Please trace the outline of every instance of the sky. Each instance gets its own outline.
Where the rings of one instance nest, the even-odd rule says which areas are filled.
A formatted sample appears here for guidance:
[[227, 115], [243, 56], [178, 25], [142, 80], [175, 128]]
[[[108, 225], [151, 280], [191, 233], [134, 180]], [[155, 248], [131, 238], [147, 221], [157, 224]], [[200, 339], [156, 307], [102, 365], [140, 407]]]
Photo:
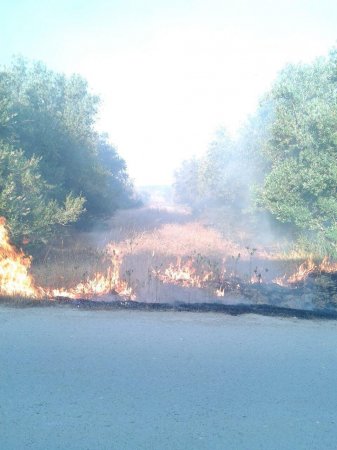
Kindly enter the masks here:
[[184, 159], [203, 154], [219, 128], [224, 127], [234, 135], [250, 114], [254, 113], [260, 98], [270, 87], [277, 74], [287, 63], [308, 62], [321, 55], [325, 55], [337, 42], [337, 2], [333, 0], [237, 0], [233, 1], [221, 0], [94, 0], [0, 0], [0, 65], [8, 65], [13, 55], [21, 55], [30, 59], [44, 61], [50, 69], [68, 74], [79, 73], [88, 80], [91, 91], [100, 95], [102, 102], [97, 125], [98, 130], [109, 132], [110, 139], [126, 162], [130, 174], [136, 185], [168, 184], [172, 182], [174, 172]]

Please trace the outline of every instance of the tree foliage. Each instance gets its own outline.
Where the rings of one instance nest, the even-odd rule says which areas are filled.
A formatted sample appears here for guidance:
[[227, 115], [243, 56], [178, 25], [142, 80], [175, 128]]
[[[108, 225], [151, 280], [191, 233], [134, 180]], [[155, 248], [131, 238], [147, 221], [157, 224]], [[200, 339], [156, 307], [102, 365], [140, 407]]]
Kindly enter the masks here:
[[[263, 98], [255, 114], [247, 122], [234, 142], [222, 135], [210, 146], [204, 157], [193, 163], [198, 167], [197, 176], [193, 180], [195, 191], [202, 197], [208, 198], [207, 205], [212, 201], [230, 207], [241, 205], [258, 206], [280, 222], [286, 223], [299, 235], [307, 234], [310, 238], [324, 242], [324, 251], [337, 254], [337, 50], [332, 50], [327, 58], [321, 58], [310, 64], [297, 64], [289, 65], [280, 72], [271, 89]], [[185, 186], [180, 179], [184, 175], [184, 171], [178, 171], [176, 185], [180, 189]]]
[[84, 201], [84, 197], [74, 197], [69, 194], [61, 205], [54, 199], [50, 199], [48, 194], [52, 189], [41, 176], [39, 169], [39, 160], [35, 157], [27, 159], [22, 151], [14, 150], [11, 146], [0, 141], [0, 215], [7, 218], [11, 226], [13, 238], [27, 237], [31, 240], [42, 240], [48, 237], [55, 225], [64, 225], [76, 221], [83, 211]]
[[200, 159], [193, 158], [189, 161], [185, 161], [180, 169], [176, 174], [175, 190], [177, 199], [183, 203], [187, 203], [197, 209], [201, 209], [207, 206], [225, 205], [232, 207], [239, 205], [243, 206], [248, 193], [247, 172], [246, 161], [242, 159], [241, 148], [236, 142], [232, 140], [224, 129], [219, 129], [214, 140], [211, 143], [205, 155]]
[[[127, 174], [125, 162], [120, 158], [115, 148], [109, 144], [107, 136], [100, 136], [94, 128], [100, 99], [91, 93], [85, 80], [77, 75], [67, 76], [49, 70], [41, 63], [30, 63], [20, 57], [11, 64], [0, 71], [0, 149], [6, 161], [17, 159], [20, 163], [22, 170], [26, 171], [38, 180], [36, 196], [29, 187], [29, 181], [21, 183], [22, 189], [27, 189], [26, 201], [32, 195], [31, 214], [20, 216], [20, 200], [23, 212], [25, 208], [21, 195], [17, 196], [13, 205], [9, 203], [11, 197], [3, 195], [2, 212], [8, 219], [15, 236], [23, 233], [42, 237], [44, 227], [47, 234], [53, 226], [52, 215], [55, 225], [76, 222], [81, 215], [83, 223], [93, 218], [110, 216], [117, 208], [132, 203], [133, 191]], [[10, 186], [10, 172], [2, 170], [2, 186]], [[15, 217], [10, 213], [12, 206], [16, 210]], [[37, 191], [41, 193], [38, 208]], [[14, 164], [13, 171], [19, 169]], [[53, 211], [49, 218], [48, 211]]]
[[311, 230], [331, 244], [331, 251], [335, 248], [337, 241], [337, 102], [337, 87], [336, 52], [331, 52], [329, 59], [320, 59], [311, 64], [290, 65], [281, 72], [269, 95], [273, 105], [273, 119], [270, 133], [265, 142], [264, 151], [271, 164], [271, 170], [266, 176], [260, 195], [261, 204], [280, 221], [290, 223], [301, 230]]

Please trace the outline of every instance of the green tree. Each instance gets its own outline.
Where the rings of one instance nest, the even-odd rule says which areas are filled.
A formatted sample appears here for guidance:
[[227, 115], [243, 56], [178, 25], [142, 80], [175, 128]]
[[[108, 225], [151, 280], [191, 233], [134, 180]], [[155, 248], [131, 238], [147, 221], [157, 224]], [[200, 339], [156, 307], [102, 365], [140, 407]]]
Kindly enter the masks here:
[[39, 171], [39, 161], [35, 156], [27, 160], [22, 151], [13, 149], [10, 145], [0, 141], [0, 216], [4, 216], [8, 220], [13, 239], [19, 243], [24, 237], [34, 242], [40, 242], [47, 238], [55, 230], [55, 226], [63, 226], [76, 221], [84, 210], [84, 198], [68, 195], [62, 205], [55, 200], [50, 200], [48, 194], [52, 189], [42, 177]]
[[30, 63], [19, 57], [8, 67], [3, 68], [0, 72], [0, 139], [16, 149], [21, 149], [22, 155], [28, 161], [38, 161], [38, 171], [48, 187], [43, 198], [61, 205], [74, 201], [78, 206], [85, 199], [87, 208], [79, 208], [82, 212], [82, 223], [87, 223], [90, 219], [110, 216], [119, 207], [133, 205], [133, 189], [127, 173], [125, 163], [119, 156], [116, 150], [109, 144], [106, 136], [99, 136], [95, 129], [95, 123], [100, 99], [91, 93], [85, 80], [77, 75], [67, 76], [49, 70], [43, 63]]
[[17, 59], [11, 66], [2, 72], [2, 77], [5, 81], [6, 91], [5, 95], [8, 105], [7, 113], [12, 119], [9, 127], [11, 134], [0, 137], [9, 139], [16, 148], [22, 148], [27, 157], [36, 156], [40, 158], [40, 168], [47, 181], [58, 186], [58, 196], [63, 199], [67, 192], [72, 191], [77, 194], [86, 190], [86, 181], [91, 172], [90, 167], [95, 157], [95, 147], [96, 133], [93, 128], [94, 120], [98, 105], [98, 98], [90, 94], [86, 82], [78, 76], [66, 77], [48, 70], [42, 63], [36, 63], [30, 64], [22, 59]]
[[265, 179], [260, 195], [260, 203], [280, 221], [292, 224], [299, 230], [304, 230], [315, 234], [319, 240], [325, 242], [324, 251], [336, 252], [337, 234], [337, 71], [337, 58], [334, 50], [327, 59], [319, 59], [311, 64], [290, 65], [281, 72], [266, 100], [272, 104], [273, 112], [269, 128], [270, 132], [263, 143], [263, 150], [270, 163], [270, 170]]

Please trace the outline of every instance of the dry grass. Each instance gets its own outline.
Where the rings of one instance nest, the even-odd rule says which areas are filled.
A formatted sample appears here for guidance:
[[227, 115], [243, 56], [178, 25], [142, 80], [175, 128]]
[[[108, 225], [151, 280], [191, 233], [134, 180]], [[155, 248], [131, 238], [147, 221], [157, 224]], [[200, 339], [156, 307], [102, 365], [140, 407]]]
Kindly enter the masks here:
[[197, 221], [185, 210], [142, 208], [142, 209], [119, 212], [107, 225], [106, 230], [97, 230], [90, 233], [82, 233], [71, 236], [67, 241], [56, 243], [48, 248], [45, 255], [33, 263], [33, 274], [38, 284], [45, 287], [69, 288], [91, 277], [98, 272], [103, 272], [109, 267], [111, 250], [118, 249], [124, 258], [121, 267], [121, 278], [137, 291], [137, 298], [150, 301], [184, 300], [189, 301], [211, 301], [215, 298], [207, 291], [162, 284], [154, 274], [162, 272], [171, 264], [175, 264], [178, 257], [185, 261], [191, 259], [220, 272], [225, 267], [226, 273], [233, 273], [248, 280], [255, 270], [263, 275], [263, 281], [270, 281], [275, 277], [285, 273], [285, 259], [280, 258], [281, 253], [277, 247], [271, 249], [261, 248], [257, 250], [247, 244], [247, 234], [238, 232], [234, 239], [224, 238], [221, 233], [208, 224]]
[[78, 235], [76, 239], [71, 239], [58, 246], [58, 243], [55, 243], [47, 249], [46, 254], [41, 258], [33, 260], [32, 271], [38, 285], [50, 288], [60, 288], [62, 287], [69, 288], [85, 280], [98, 272], [104, 272], [109, 265], [109, 260], [106, 250], [100, 246], [96, 245], [94, 241], [88, 238], [88, 233], [82, 235]]
[[207, 229], [197, 222], [188, 222], [184, 224], [165, 224], [151, 232], [146, 232], [136, 235], [133, 241], [133, 249], [134, 253], [149, 252], [156, 254], [174, 257], [191, 255], [197, 253], [212, 256], [222, 257], [234, 254], [240, 251], [239, 247], [231, 241], [222, 239], [219, 233], [215, 230]]

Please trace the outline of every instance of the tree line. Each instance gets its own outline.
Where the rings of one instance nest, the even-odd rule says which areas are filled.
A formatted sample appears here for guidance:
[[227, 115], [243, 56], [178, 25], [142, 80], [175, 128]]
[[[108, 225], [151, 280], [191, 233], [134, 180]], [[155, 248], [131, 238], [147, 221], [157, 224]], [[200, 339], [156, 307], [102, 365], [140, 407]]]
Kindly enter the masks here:
[[46, 242], [54, 233], [61, 233], [68, 225], [84, 227], [96, 220], [108, 217], [118, 208], [131, 206], [136, 204], [133, 187], [128, 175], [125, 162], [110, 143], [107, 135], [100, 134], [94, 129], [100, 101], [99, 97], [91, 93], [86, 80], [77, 75], [67, 76], [48, 69], [42, 62], [29, 62], [22, 58], [15, 58], [9, 66], [0, 68], [0, 215], [6, 217], [13, 239], [18, 243], [25, 241], [36, 243]]
[[333, 49], [327, 57], [322, 57], [309, 64], [288, 64], [278, 75], [269, 92], [264, 95], [254, 115], [249, 118], [238, 134], [237, 138], [233, 140], [222, 130], [211, 144], [203, 157], [185, 161], [176, 173], [175, 182], [176, 197], [181, 202], [188, 204], [197, 210], [213, 205], [235, 209], [237, 214], [265, 212], [274, 222], [283, 223], [290, 229], [300, 245], [318, 254], [337, 256], [337, 50]]

